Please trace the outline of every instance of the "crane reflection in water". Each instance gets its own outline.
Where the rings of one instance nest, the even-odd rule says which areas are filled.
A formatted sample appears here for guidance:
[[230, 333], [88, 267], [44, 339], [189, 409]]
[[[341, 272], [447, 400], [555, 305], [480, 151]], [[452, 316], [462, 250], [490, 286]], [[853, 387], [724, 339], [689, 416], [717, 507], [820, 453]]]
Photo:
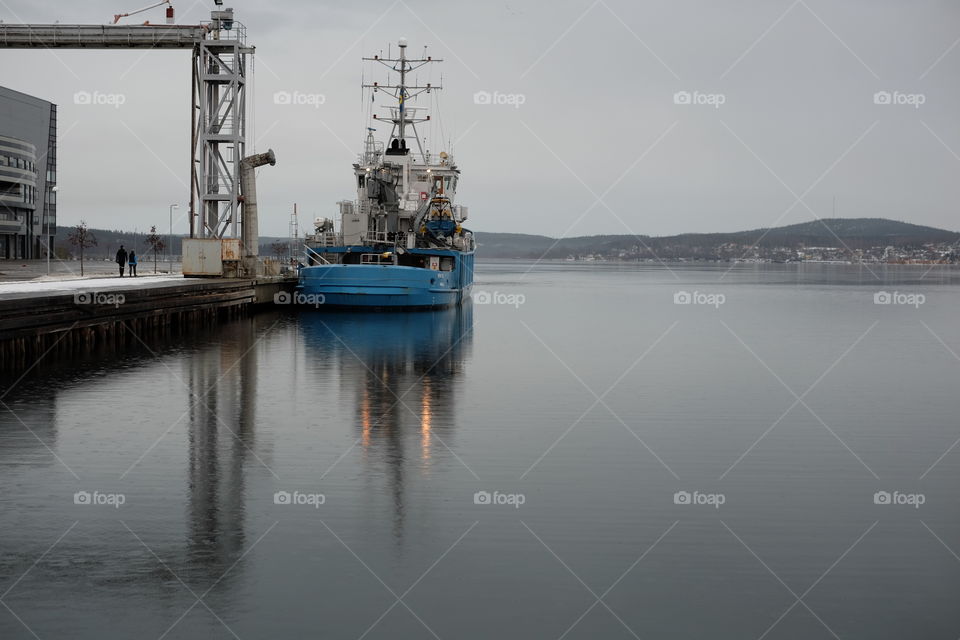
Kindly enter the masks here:
[[429, 473], [436, 459], [452, 449], [457, 413], [455, 408], [460, 380], [472, 349], [472, 307], [469, 302], [461, 307], [436, 311], [372, 313], [368, 312], [304, 313], [299, 318], [305, 342], [312, 355], [334, 363], [340, 374], [342, 396], [355, 405], [354, 422], [365, 463], [380, 466], [386, 471], [394, 509], [394, 535], [401, 537], [404, 518], [405, 474], [409, 472]]
[[205, 573], [218, 578], [241, 555], [247, 543], [245, 533], [247, 467], [263, 465], [263, 460], [254, 453], [258, 365], [258, 339], [266, 320], [255, 318], [226, 325], [221, 329], [219, 342], [195, 353], [185, 364], [185, 379], [190, 391], [187, 431], [189, 468], [188, 519], [189, 524], [188, 555], [193, 568], [206, 568]]

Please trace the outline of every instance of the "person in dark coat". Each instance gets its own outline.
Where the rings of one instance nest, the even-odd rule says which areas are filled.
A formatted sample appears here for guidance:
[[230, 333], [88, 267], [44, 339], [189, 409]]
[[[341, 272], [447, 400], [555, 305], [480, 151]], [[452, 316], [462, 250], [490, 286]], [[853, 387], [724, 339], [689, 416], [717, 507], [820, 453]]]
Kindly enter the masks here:
[[119, 267], [120, 277], [123, 277], [124, 273], [124, 269], [127, 261], [127, 253], [122, 244], [116, 254], [116, 261]]
[[135, 252], [131, 250], [128, 257], [129, 273], [130, 277], [137, 277], [137, 268], [138, 260]]

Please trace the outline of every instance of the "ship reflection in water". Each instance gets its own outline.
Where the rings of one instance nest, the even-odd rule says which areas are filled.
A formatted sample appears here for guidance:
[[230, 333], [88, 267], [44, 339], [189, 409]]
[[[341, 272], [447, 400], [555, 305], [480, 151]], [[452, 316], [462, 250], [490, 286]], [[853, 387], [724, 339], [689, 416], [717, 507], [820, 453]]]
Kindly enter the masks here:
[[394, 534], [399, 537], [402, 533], [404, 518], [405, 474], [412, 470], [429, 475], [433, 465], [443, 459], [459, 464], [450, 451], [454, 446], [457, 395], [463, 372], [472, 350], [472, 306], [469, 302], [462, 307], [425, 312], [392, 312], [304, 313], [298, 317], [305, 343], [312, 358], [331, 364], [339, 373], [341, 397], [353, 405], [353, 420], [365, 463], [372, 467], [370, 477], [386, 474], [394, 508]]

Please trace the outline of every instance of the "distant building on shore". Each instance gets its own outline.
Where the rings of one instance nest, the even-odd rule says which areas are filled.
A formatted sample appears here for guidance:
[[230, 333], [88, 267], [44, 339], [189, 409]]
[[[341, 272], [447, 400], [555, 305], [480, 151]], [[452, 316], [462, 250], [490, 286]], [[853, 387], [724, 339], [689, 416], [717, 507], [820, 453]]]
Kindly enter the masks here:
[[53, 246], [53, 239], [56, 233], [57, 106], [47, 101], [0, 86], [0, 259], [34, 259], [46, 257], [48, 248]]

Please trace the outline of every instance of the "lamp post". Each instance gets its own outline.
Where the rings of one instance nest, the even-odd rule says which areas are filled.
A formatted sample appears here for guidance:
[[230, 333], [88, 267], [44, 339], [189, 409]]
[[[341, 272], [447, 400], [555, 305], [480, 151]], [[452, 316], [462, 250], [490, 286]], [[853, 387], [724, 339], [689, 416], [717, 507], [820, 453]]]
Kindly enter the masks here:
[[179, 209], [179, 204], [171, 204], [169, 207], [169, 222], [168, 245], [168, 250], [169, 272], [172, 276], [173, 272], [172, 249], [172, 214], [174, 209]]
[[[50, 256], [51, 250], [50, 241], [51, 237], [49, 225], [49, 220], [47, 216], [46, 210], [44, 210], [43, 215], [46, 222], [45, 226], [46, 230], [45, 236], [47, 248], [46, 254], [47, 264], [47, 275], [49, 276], [51, 272], [50, 269]], [[54, 185], [51, 189], [52, 194], [58, 192], [58, 186]]]

